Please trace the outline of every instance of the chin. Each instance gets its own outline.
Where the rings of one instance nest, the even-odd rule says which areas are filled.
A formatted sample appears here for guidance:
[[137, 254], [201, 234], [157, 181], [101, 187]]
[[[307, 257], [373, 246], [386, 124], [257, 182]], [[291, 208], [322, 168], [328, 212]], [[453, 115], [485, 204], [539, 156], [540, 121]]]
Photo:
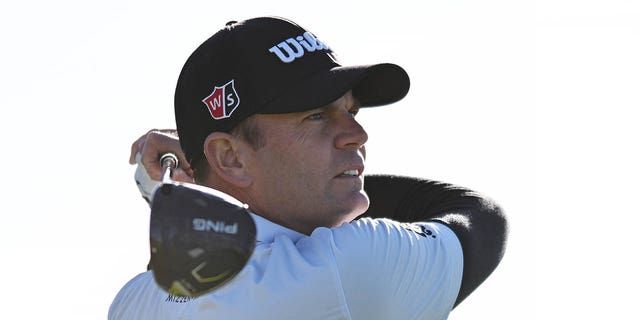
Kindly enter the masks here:
[[353, 220], [356, 217], [364, 213], [368, 209], [370, 202], [368, 196], [362, 191], [347, 199], [344, 203], [349, 205], [344, 211], [349, 213], [350, 219], [349, 221]]

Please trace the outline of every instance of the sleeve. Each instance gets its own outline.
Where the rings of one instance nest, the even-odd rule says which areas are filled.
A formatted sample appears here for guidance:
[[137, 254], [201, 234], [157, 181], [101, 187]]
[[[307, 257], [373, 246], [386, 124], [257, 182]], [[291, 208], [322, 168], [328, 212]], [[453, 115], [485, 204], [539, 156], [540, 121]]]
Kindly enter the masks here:
[[365, 218], [333, 229], [333, 249], [337, 268], [347, 304], [353, 319], [422, 319], [426, 317], [430, 319], [446, 319], [456, 300], [460, 286], [463, 264], [462, 249], [454, 233], [445, 225], [431, 222], [419, 223], [400, 223], [385, 219], [373, 219]]
[[444, 224], [455, 233], [463, 249], [464, 261], [464, 270], [460, 291], [455, 305], [459, 304], [479, 286], [495, 269], [503, 257], [506, 246], [508, 230], [507, 218], [501, 208], [491, 199], [467, 188], [436, 181], [409, 177], [383, 175], [365, 176], [365, 190], [371, 199], [371, 204], [367, 212], [363, 216], [378, 218], [383, 217], [402, 222], [431, 221], [436, 221]]
[[365, 177], [365, 190], [370, 198], [370, 207], [361, 217], [386, 218], [402, 222], [408, 222], [423, 221], [440, 214], [461, 211], [480, 210], [490, 205], [491, 200], [487, 199], [478, 193], [466, 188], [438, 181], [408, 177], [388, 175], [370, 175]]
[[108, 312], [108, 320], [129, 319], [162, 319], [164, 314], [163, 309], [157, 302], [164, 301], [165, 294], [158, 288], [154, 281], [152, 272], [148, 271], [138, 275], [125, 284], [113, 300]]

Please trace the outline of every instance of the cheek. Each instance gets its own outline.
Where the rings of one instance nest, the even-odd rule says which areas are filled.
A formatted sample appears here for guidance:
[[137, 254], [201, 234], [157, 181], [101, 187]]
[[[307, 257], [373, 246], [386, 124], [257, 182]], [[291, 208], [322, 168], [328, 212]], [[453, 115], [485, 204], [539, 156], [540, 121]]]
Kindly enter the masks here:
[[308, 162], [303, 153], [293, 147], [290, 145], [272, 145], [261, 151], [256, 159], [256, 166], [259, 168], [257, 173], [275, 187], [279, 189], [285, 189], [297, 180], [306, 179], [309, 172], [307, 168]]
[[325, 175], [330, 164], [331, 158], [331, 150], [327, 149], [328, 142], [322, 134], [314, 133], [309, 130], [301, 130], [295, 134], [279, 137], [279, 143], [275, 143], [270, 146], [272, 159], [271, 163], [274, 168], [276, 167], [290, 175], [302, 177], [314, 177], [318, 178]]
[[327, 153], [314, 153], [307, 149], [295, 148], [282, 149], [280, 153], [274, 155], [270, 167], [263, 168], [269, 171], [270, 179], [277, 187], [282, 197], [311, 200], [324, 193], [328, 178], [327, 169], [328, 158]]
[[307, 197], [311, 194], [323, 194], [330, 178], [332, 158], [331, 143], [326, 135], [310, 130], [299, 130], [294, 133], [272, 132], [267, 137], [265, 146], [256, 153], [256, 165], [259, 169], [258, 173], [265, 184], [280, 198], [290, 195], [296, 197]]
[[328, 158], [326, 154], [309, 152], [309, 150], [299, 150], [290, 149], [288, 154], [281, 154], [274, 166], [277, 166], [279, 171], [288, 178], [291, 184], [308, 189], [316, 187], [321, 184], [326, 180]]

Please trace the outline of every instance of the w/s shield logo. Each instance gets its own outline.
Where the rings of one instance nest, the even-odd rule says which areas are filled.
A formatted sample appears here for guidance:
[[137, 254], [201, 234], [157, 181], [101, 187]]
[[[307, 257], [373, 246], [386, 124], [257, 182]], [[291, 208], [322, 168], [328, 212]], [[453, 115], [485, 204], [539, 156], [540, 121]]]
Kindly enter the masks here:
[[220, 87], [216, 86], [211, 94], [202, 100], [202, 101], [207, 107], [211, 115], [215, 119], [222, 119], [230, 117], [233, 112], [239, 105], [240, 99], [234, 86], [234, 80], [232, 80]]

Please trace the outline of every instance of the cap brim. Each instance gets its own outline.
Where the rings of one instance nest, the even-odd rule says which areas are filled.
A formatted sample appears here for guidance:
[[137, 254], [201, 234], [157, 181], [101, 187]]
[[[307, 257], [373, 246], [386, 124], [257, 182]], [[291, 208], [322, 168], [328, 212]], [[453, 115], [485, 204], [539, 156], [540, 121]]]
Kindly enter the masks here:
[[386, 63], [382, 64], [359, 66], [339, 66], [316, 73], [292, 88], [287, 92], [266, 104], [258, 113], [269, 114], [299, 112], [314, 109], [331, 103], [339, 98], [350, 89], [363, 107], [380, 106], [397, 102], [407, 95], [410, 85], [410, 80], [404, 69], [397, 65]]

